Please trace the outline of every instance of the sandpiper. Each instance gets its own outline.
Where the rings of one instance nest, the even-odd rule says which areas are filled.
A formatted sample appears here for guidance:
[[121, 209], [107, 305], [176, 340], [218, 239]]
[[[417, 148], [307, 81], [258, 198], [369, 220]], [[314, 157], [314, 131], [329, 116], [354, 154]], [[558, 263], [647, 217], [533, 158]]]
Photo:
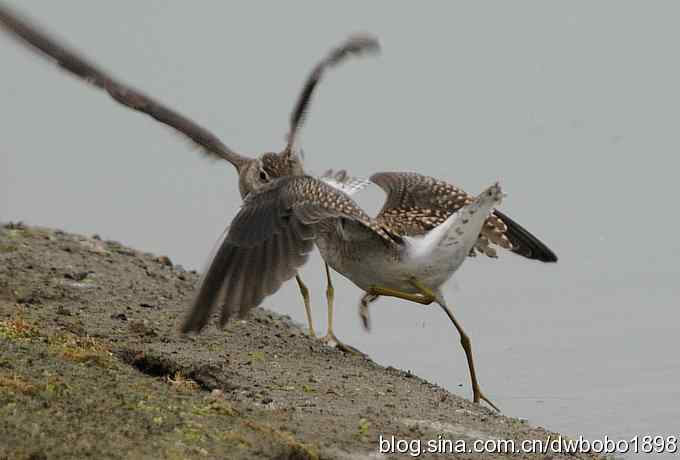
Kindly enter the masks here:
[[[46, 56], [60, 67], [92, 85], [107, 92], [115, 101], [129, 108], [146, 114], [178, 131], [199, 146], [208, 156], [225, 160], [235, 167], [239, 178], [238, 182], [240, 194], [244, 197], [279, 177], [304, 174], [303, 165], [296, 144], [311, 99], [326, 70], [341, 63], [349, 56], [379, 51], [379, 43], [373, 36], [355, 35], [333, 50], [315, 66], [305, 82], [291, 113], [289, 130], [285, 147], [278, 153], [268, 152], [253, 158], [242, 155], [229, 148], [215, 135], [192, 120], [154, 99], [118, 80], [19, 15], [8, 7], [0, 4], [0, 25], [27, 44], [42, 56]], [[310, 335], [316, 336], [312, 322], [309, 292], [300, 275], [295, 275], [303, 299]], [[336, 340], [332, 330], [322, 340], [336, 342], [339, 347], [349, 351], [356, 351]]]
[[[316, 243], [327, 264], [366, 291], [359, 310], [368, 328], [368, 304], [382, 295], [393, 296], [424, 304], [438, 302], [459, 332], [469, 367], [474, 402], [484, 401], [498, 409], [482, 392], [476, 377], [470, 340], [444, 300], [441, 288], [475, 247], [487, 251], [491, 241], [513, 249], [507, 226], [500, 223], [496, 209], [502, 198], [500, 186], [496, 183], [474, 198], [448, 183], [414, 173], [377, 173], [370, 179], [388, 192], [384, 207], [375, 218], [371, 218], [345, 193], [320, 180], [307, 176], [281, 178], [246, 198], [209, 266], [196, 299], [183, 325], [185, 331], [200, 331], [207, 323], [212, 312], [221, 306], [220, 324], [224, 325], [234, 314], [242, 316], [279, 288], [283, 281], [293, 276]], [[528, 232], [524, 231], [523, 238], [533, 241]]]
[[[414, 237], [425, 234], [444, 222], [453, 213], [472, 202], [474, 198], [461, 189], [445, 182], [415, 173], [394, 173], [386, 172], [373, 175], [369, 180], [386, 191], [387, 199], [376, 220], [403, 235]], [[527, 259], [550, 263], [558, 260], [554, 252], [537, 238], [509, 217], [496, 209], [485, 221], [478, 238], [468, 255], [474, 257], [479, 253], [491, 258], [497, 258], [497, 247], [507, 249]], [[365, 183], [349, 176], [344, 171], [334, 174], [330, 170], [321, 177], [340, 190], [355, 192], [365, 187]], [[327, 259], [325, 269], [327, 280], [328, 323], [329, 337], [333, 340], [333, 313], [334, 291]], [[376, 293], [368, 293], [362, 298], [360, 313], [364, 328], [370, 329], [368, 310], [368, 305], [379, 297]], [[319, 248], [325, 260], [329, 252], [323, 248], [325, 240], [321, 239]], [[354, 186], [352, 188], [342, 185], [350, 183]], [[330, 176], [334, 181], [327, 181]], [[389, 295], [386, 291], [381, 295]]]

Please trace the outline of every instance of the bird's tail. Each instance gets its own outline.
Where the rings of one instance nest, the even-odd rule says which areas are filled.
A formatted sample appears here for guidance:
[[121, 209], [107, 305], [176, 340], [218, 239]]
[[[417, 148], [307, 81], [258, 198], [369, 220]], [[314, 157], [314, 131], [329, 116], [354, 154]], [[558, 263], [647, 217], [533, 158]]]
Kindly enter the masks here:
[[517, 254], [529, 259], [538, 260], [542, 262], [557, 262], [558, 258], [555, 253], [537, 238], [509, 217], [498, 210], [494, 210], [494, 214], [503, 221], [507, 227], [506, 236], [513, 246], [511, 250]]
[[500, 205], [503, 195], [500, 185], [496, 183], [482, 192], [469, 203], [458, 210], [439, 225], [422, 236], [405, 238], [410, 247], [410, 251], [413, 257], [429, 257], [437, 251], [446, 247], [455, 247], [462, 251], [462, 254], [467, 255], [472, 249], [476, 242], [484, 224], [488, 216], [496, 206]]

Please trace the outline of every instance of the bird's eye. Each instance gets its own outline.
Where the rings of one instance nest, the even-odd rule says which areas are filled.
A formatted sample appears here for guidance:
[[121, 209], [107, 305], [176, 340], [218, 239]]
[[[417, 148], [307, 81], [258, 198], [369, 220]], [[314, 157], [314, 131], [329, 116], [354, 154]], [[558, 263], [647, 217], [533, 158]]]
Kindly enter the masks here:
[[267, 174], [264, 170], [260, 170], [260, 179], [265, 182], [269, 180], [269, 176]]

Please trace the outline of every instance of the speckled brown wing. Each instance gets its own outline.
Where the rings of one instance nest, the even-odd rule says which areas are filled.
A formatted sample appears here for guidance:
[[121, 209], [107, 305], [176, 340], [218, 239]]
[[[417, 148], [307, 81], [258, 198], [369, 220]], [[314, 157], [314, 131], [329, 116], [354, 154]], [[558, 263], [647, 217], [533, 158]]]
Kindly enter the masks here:
[[386, 201], [376, 219], [385, 222], [390, 228], [403, 235], [410, 236], [422, 235], [443, 222], [453, 213], [475, 198], [456, 187], [434, 178], [415, 173], [387, 172], [382, 172], [371, 175], [370, 180], [383, 189], [387, 195]]
[[188, 118], [137, 90], [117, 80], [74, 51], [59, 43], [56, 39], [41, 31], [39, 27], [22, 18], [8, 7], [0, 4], [0, 25], [42, 54], [48, 57], [60, 67], [86, 82], [107, 92], [114, 100], [127, 107], [146, 114], [176, 130], [190, 139], [199, 146], [209, 155], [227, 160], [239, 169], [248, 159], [234, 152], [221, 142], [215, 135]]
[[378, 53], [380, 50], [380, 45], [376, 37], [368, 35], [363, 35], [357, 34], [350, 37], [340, 45], [330, 51], [313, 69], [306, 80], [293, 108], [290, 117], [290, 130], [288, 134], [288, 148], [292, 150], [299, 131], [304, 122], [311, 100], [316, 88], [327, 70], [342, 63], [348, 58], [352, 56], [357, 56], [370, 53]]
[[[416, 173], [390, 172], [382, 172], [372, 175], [370, 180], [382, 188], [387, 194], [387, 199], [376, 220], [400, 234], [411, 236], [423, 234], [440, 224], [453, 213], [472, 201], [474, 197], [461, 189], [446, 182]], [[474, 250], [490, 257], [496, 257], [496, 250], [493, 245], [503, 247], [527, 258], [548, 262], [554, 262], [558, 259], [547, 246], [511, 219], [495, 209], [486, 221]]]
[[224, 325], [236, 312], [241, 316], [261, 303], [265, 297], [277, 291], [283, 282], [293, 277], [306, 260], [313, 247], [320, 224], [339, 219], [351, 221], [371, 232], [378, 234], [388, 244], [392, 241], [356, 204], [350, 197], [319, 180], [308, 176], [297, 176], [278, 179], [263, 191], [249, 195], [233, 221], [221, 244], [217, 250], [202, 280], [196, 299], [182, 327], [182, 332], [199, 331], [206, 325], [211, 313], [221, 305], [220, 325]]

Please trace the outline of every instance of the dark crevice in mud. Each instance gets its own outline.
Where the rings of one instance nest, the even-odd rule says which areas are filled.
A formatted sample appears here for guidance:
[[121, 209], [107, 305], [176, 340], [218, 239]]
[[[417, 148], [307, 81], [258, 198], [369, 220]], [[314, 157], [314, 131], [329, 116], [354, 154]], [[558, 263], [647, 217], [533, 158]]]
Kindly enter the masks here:
[[[225, 332], [212, 332], [198, 337], [178, 335], [176, 323], [193, 297], [199, 277], [151, 254], [133, 250], [113, 250], [101, 239], [35, 227], [0, 228], [0, 459], [144, 458], [315, 459], [337, 460], [374, 458], [381, 435], [425, 444], [430, 440], [490, 439], [541, 440], [559, 435], [501, 415], [463, 399], [406, 371], [382, 367], [366, 358], [340, 352], [310, 338], [290, 318], [257, 308], [248, 321], [231, 323]], [[517, 454], [489, 453], [456, 456], [460, 459], [518, 459]], [[521, 458], [545, 459], [546, 454], [520, 455]], [[465, 367], [455, 371], [467, 375]]]
[[218, 389], [226, 392], [236, 390], [238, 386], [224, 379], [225, 371], [218, 365], [206, 363], [199, 363], [189, 366], [182, 366], [172, 359], [158, 354], [129, 349], [116, 351], [116, 354], [121, 360], [147, 375], [155, 377], [173, 377], [178, 373], [185, 377], [195, 381], [201, 390], [208, 391]]

